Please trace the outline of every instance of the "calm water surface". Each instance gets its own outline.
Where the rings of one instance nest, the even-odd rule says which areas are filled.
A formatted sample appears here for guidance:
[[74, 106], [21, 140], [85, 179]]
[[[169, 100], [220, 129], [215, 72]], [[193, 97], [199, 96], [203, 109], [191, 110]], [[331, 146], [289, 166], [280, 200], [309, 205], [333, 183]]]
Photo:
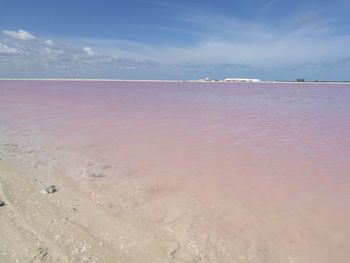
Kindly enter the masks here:
[[115, 167], [134, 167], [146, 182], [151, 182], [145, 195], [149, 203], [157, 203], [165, 221], [185, 217], [186, 206], [193, 200], [201, 204], [201, 216], [205, 217], [207, 224], [201, 227], [220, 235], [225, 248], [222, 253], [238, 257], [244, 262], [350, 262], [350, 84], [296, 84], [262, 83], [256, 84], [206, 83], [99, 82], [21, 81], [0, 81], [0, 134], [11, 137], [36, 136], [46, 143], [53, 142], [70, 151], [87, 155], [92, 159], [107, 160]]

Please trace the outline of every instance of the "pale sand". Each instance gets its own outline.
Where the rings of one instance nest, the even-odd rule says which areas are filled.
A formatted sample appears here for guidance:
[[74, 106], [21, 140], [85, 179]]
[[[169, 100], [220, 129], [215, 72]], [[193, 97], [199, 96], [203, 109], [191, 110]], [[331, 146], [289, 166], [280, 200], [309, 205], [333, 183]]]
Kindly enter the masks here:
[[[0, 199], [4, 201], [5, 205], [0, 207], [0, 262], [171, 262], [179, 248], [179, 244], [172, 233], [156, 222], [142, 218], [130, 218], [113, 216], [102, 207], [93, 193], [87, 193], [76, 182], [64, 175], [65, 171], [60, 169], [54, 161], [43, 163], [27, 156], [34, 151], [24, 151], [23, 147], [13, 144], [3, 144], [0, 151]], [[59, 191], [51, 194], [43, 193], [43, 189], [54, 184]], [[196, 255], [184, 255], [183, 261], [191, 261]]]

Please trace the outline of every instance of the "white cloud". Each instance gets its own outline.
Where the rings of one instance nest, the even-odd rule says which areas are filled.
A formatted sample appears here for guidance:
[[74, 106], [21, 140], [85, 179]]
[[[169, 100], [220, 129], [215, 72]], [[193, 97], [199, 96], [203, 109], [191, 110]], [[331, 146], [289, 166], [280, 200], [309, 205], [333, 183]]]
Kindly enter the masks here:
[[[52, 46], [50, 42], [44, 41], [37, 41], [19, 42], [14, 39], [0, 38], [0, 77], [12, 76], [43, 77], [107, 77], [115, 74], [115, 72], [139, 72], [139, 69], [144, 69], [151, 70], [157, 66], [154, 62], [142, 59], [132, 58], [122, 55], [117, 56], [106, 51], [101, 54], [94, 51], [93, 48], [79, 44], [73, 45], [74, 41], [58, 42], [54, 42]], [[90, 41], [84, 40], [85, 43], [91, 43]], [[12, 46], [17, 48], [11, 48]]]
[[[266, 72], [280, 76], [285, 71], [298, 72], [318, 67], [319, 72], [335, 69], [337, 64], [341, 70], [350, 69], [348, 59], [344, 63], [344, 58], [350, 58], [350, 35], [345, 33], [332, 30], [332, 23], [322, 16], [312, 13], [308, 13], [287, 19], [282, 23], [271, 25], [249, 20], [212, 14], [194, 13], [179, 18], [195, 35], [194, 40], [186, 45], [157, 45], [125, 40], [101, 39], [71, 39], [56, 43], [51, 40], [26, 42], [21, 43], [12, 39], [3, 38], [0, 48], [0, 54], [14, 54], [19, 53], [20, 55], [7, 58], [9, 65], [19, 68], [34, 69], [38, 72], [47, 72], [44, 70], [65, 74], [73, 74], [77, 72], [82, 75], [89, 77], [92, 71], [97, 76], [105, 74], [112, 76], [126, 76], [124, 74], [139, 74], [136, 72], [151, 72], [155, 78], [163, 76], [192, 77], [199, 73], [205, 75], [209, 72], [213, 72], [212, 76], [220, 77], [227, 72]], [[19, 32], [9, 31], [4, 31], [5, 36], [16, 35], [13, 39], [18, 39]], [[278, 1], [271, 0], [268, 5], [274, 5]], [[95, 51], [91, 46], [95, 47], [99, 52]], [[16, 49], [8, 47], [13, 45]]]
[[49, 46], [53, 46], [54, 44], [55, 43], [51, 40], [45, 40], [44, 43]]
[[4, 30], [3, 33], [4, 34], [10, 37], [18, 40], [22, 40], [26, 41], [30, 40], [34, 40], [36, 39], [35, 36], [34, 36], [28, 32], [21, 29], [17, 30], [19, 31]]
[[2, 44], [0, 41], [0, 54], [9, 55], [11, 55], [19, 53], [19, 51], [17, 49], [6, 46], [8, 45]]
[[62, 50], [58, 49], [53, 49], [46, 47], [44, 50], [44, 54], [49, 55], [47, 56], [51, 58], [54, 57], [59, 57], [64, 55], [66, 53]]
[[86, 54], [90, 55], [94, 55], [95, 53], [95, 52], [92, 48], [87, 46], [88, 47], [84, 47], [83, 49]]

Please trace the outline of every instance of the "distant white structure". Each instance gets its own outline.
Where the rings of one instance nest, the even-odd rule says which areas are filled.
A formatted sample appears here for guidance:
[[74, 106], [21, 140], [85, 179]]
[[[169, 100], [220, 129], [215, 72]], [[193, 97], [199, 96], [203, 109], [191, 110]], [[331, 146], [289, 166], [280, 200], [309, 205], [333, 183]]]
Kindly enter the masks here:
[[218, 80], [210, 78], [211, 77], [205, 77], [204, 79], [200, 79], [197, 81], [218, 81]]
[[238, 78], [225, 78], [224, 81], [231, 82], [260, 82], [260, 80], [258, 79], [254, 79]]

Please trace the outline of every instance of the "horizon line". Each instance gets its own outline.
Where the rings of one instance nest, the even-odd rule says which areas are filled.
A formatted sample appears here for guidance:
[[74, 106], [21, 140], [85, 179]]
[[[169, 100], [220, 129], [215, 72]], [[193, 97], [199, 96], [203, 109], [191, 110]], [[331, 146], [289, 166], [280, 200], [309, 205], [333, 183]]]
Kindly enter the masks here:
[[174, 80], [168, 79], [170, 80], [152, 79], [127, 79], [93, 78], [1, 78], [0, 76], [0, 81], [7, 80], [18, 80], [23, 81], [21, 80], [34, 81], [94, 81], [99, 82], [97, 81], [104, 82], [194, 82], [217, 83], [244, 83], [248, 84], [269, 83], [300, 83], [313, 84], [322, 83], [333, 84], [331, 83], [338, 84], [340, 83], [345, 84], [350, 84], [350, 80], [307, 80], [300, 82], [296, 80], [261, 80], [258, 82], [246, 82], [218, 80], [209, 80], [211, 81], [201, 79], [197, 80], [182, 79]]

